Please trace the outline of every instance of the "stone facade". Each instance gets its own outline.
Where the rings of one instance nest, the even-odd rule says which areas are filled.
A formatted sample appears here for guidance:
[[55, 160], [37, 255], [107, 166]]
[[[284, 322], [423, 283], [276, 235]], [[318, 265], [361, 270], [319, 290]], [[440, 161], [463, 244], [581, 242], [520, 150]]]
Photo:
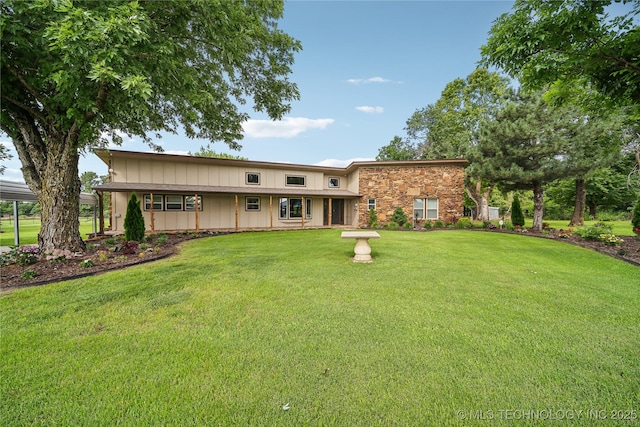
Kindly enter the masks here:
[[464, 194], [464, 167], [456, 165], [435, 165], [363, 167], [359, 169], [359, 191], [362, 196], [359, 202], [358, 211], [358, 223], [360, 227], [368, 226], [369, 217], [368, 200], [375, 199], [378, 222], [382, 224], [389, 222], [394, 211], [397, 207], [401, 207], [407, 216], [409, 221], [413, 223], [414, 219], [413, 207], [415, 198], [438, 198], [438, 219], [445, 222], [453, 222], [463, 216]]

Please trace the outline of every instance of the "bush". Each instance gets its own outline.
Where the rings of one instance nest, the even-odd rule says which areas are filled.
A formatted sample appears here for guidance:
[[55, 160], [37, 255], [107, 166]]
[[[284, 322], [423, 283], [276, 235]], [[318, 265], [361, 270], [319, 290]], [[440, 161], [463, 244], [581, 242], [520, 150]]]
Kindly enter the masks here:
[[473, 227], [473, 224], [470, 218], [466, 217], [463, 217], [458, 220], [455, 225], [455, 228], [462, 229], [468, 229]]
[[20, 266], [24, 266], [32, 264], [36, 262], [40, 256], [40, 248], [36, 245], [25, 245], [23, 246], [12, 246], [8, 254], [9, 259]]
[[400, 226], [403, 226], [407, 221], [407, 215], [406, 215], [401, 207], [397, 207], [393, 213], [391, 217], [391, 221], [394, 222]]
[[631, 221], [633, 229], [633, 232], [638, 236], [640, 236], [640, 196], [636, 202], [633, 212], [632, 221]]
[[393, 221], [390, 221], [386, 226], [387, 229], [392, 230], [398, 230], [399, 228], [399, 224]]
[[601, 241], [601, 235], [611, 235], [612, 231], [611, 226], [603, 223], [597, 223], [592, 226], [588, 226], [577, 230], [576, 233], [582, 238], [586, 240]]
[[525, 220], [523, 212], [521, 208], [519, 199], [517, 195], [515, 195], [512, 203], [511, 210], [511, 221], [514, 226], [524, 227], [525, 223]]
[[145, 224], [140, 207], [140, 203], [135, 193], [132, 194], [128, 203], [127, 210], [124, 221], [125, 237], [125, 241], [134, 241], [139, 242], [144, 239], [145, 229]]
[[423, 223], [423, 227], [426, 229], [431, 229], [432, 227], [432, 223], [430, 221], [426, 221]]
[[369, 227], [373, 228], [378, 227], [378, 220], [377, 215], [374, 209], [370, 207], [369, 212], [369, 219], [368, 223]]
[[445, 224], [440, 220], [436, 220], [433, 224], [433, 228], [444, 228], [445, 226]]
[[156, 236], [156, 244], [159, 245], [163, 245], [167, 243], [168, 242], [168, 238], [167, 234], [163, 233], [161, 233]]
[[413, 225], [409, 222], [405, 222], [404, 226], [402, 226], [406, 229], [413, 229]]

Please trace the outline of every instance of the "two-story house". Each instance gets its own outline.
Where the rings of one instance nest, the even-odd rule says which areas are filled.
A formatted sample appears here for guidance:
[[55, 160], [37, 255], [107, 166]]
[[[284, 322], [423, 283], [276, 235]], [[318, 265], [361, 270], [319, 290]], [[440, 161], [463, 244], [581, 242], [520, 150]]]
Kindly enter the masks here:
[[123, 232], [124, 217], [130, 195], [135, 192], [140, 200], [147, 231], [219, 230], [224, 231], [335, 227], [359, 228], [368, 226], [369, 210], [374, 209], [381, 223], [387, 222], [395, 209], [401, 206], [411, 222], [420, 223], [427, 220], [451, 221], [463, 214], [464, 171], [468, 161], [458, 159], [372, 162], [355, 162], [344, 168], [201, 157], [115, 150], [99, 150], [95, 153], [108, 165], [109, 182], [95, 187], [98, 192], [109, 192], [111, 196], [111, 228], [113, 232]]

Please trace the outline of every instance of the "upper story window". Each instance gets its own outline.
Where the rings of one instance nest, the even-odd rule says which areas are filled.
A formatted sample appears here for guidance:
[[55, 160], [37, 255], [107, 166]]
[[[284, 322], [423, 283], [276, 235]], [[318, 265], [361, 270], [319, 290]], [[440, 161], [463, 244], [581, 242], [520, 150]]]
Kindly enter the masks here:
[[306, 186], [306, 176], [290, 175], [286, 175], [286, 185], [291, 186]]
[[340, 178], [334, 177], [330, 177], [328, 181], [328, 187], [331, 188], [339, 188], [340, 186]]
[[246, 175], [246, 184], [260, 185], [260, 174], [258, 173], [247, 172]]

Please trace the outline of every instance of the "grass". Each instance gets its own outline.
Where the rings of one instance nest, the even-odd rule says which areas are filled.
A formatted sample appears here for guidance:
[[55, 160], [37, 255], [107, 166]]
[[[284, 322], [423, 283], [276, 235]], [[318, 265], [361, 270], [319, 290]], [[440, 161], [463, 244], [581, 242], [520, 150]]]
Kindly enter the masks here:
[[[21, 218], [19, 220], [19, 227], [20, 245], [37, 244], [37, 236], [40, 230], [40, 218]], [[14, 224], [12, 220], [8, 219], [2, 219], [0, 230], [0, 246], [14, 246]], [[80, 218], [80, 232], [84, 239], [88, 234], [93, 232], [93, 218]]]
[[[0, 425], [363, 425], [487, 425], [487, 421], [469, 419], [494, 415], [493, 425], [512, 425], [507, 411], [603, 411], [626, 411], [630, 418], [640, 407], [640, 334], [640, 297], [637, 267], [573, 245], [515, 235], [458, 231], [437, 231], [428, 233], [380, 232], [382, 238], [372, 241], [373, 264], [351, 263], [354, 241], [341, 239], [337, 229], [282, 232], [245, 233], [202, 239], [186, 243], [179, 257], [85, 279], [11, 292], [0, 298], [1, 349]], [[574, 424], [589, 425], [595, 421], [585, 415]]]
[[[634, 236], [632, 228], [631, 221], [605, 221], [589, 220], [585, 222], [585, 226], [592, 226], [597, 223], [603, 223], [607, 224], [611, 226], [613, 234], [620, 236]], [[557, 229], [568, 229], [569, 220], [545, 220], [544, 222], [550, 223], [550, 227]], [[525, 222], [525, 226], [529, 227], [532, 225], [530, 219], [527, 224]], [[573, 226], [574, 230], [583, 227], [574, 227]]]

